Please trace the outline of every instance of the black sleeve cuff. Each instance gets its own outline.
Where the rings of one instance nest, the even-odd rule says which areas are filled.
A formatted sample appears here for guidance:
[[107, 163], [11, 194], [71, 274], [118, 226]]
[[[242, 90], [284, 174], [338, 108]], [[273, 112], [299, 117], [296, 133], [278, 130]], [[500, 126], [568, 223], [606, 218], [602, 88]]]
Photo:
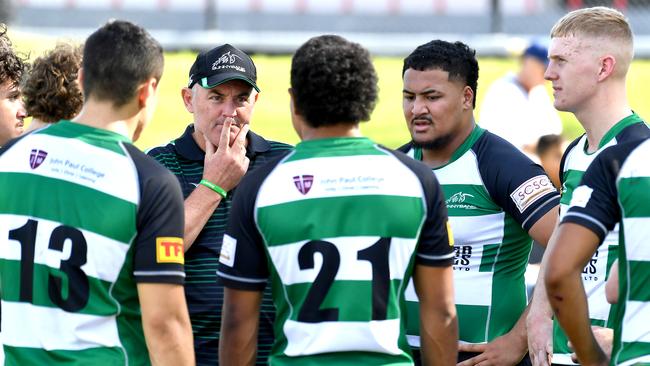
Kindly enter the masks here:
[[436, 256], [430, 256], [426, 255], [416, 254], [416, 264], [423, 265], [431, 267], [448, 267], [452, 265], [454, 257], [454, 253], [453, 251], [446, 255]]
[[267, 283], [267, 279], [254, 279], [242, 278], [227, 274], [218, 271], [217, 273], [218, 277], [217, 281], [225, 287], [239, 290], [258, 291], [263, 291]]
[[609, 232], [603, 223], [596, 219], [591, 216], [587, 215], [583, 213], [575, 212], [568, 212], [564, 217], [561, 223], [572, 223], [577, 224], [586, 228], [595, 233], [598, 237], [601, 244], [604, 239]]

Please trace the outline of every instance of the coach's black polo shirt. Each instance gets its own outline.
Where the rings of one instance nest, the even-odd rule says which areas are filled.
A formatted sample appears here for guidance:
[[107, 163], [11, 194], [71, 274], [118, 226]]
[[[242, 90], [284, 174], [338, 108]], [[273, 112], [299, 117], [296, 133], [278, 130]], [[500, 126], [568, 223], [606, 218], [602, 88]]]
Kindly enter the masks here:
[[[235, 188], [219, 205], [185, 255], [185, 291], [193, 330], [197, 365], [218, 365], [218, 342], [221, 323], [221, 316], [223, 297], [223, 286], [218, 284], [216, 272], [223, 236]], [[192, 136], [195, 127], [191, 123], [179, 138], [166, 145], [151, 149], [148, 154], [165, 166], [178, 178], [185, 198], [189, 196], [202, 178], [205, 153], [196, 143]], [[247, 135], [248, 143], [246, 155], [250, 160], [247, 174], [269, 161], [279, 157], [292, 148], [290, 145], [267, 140], [251, 131]], [[273, 342], [273, 330], [274, 308], [271, 297], [270, 286], [266, 287], [263, 297], [258, 339], [257, 365], [265, 365]]]

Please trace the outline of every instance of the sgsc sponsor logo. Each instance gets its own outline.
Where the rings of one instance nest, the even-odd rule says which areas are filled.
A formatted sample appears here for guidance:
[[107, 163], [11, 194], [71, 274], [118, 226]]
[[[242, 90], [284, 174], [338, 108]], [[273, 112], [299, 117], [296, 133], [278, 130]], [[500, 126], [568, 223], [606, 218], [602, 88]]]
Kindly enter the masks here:
[[524, 182], [509, 195], [516, 205], [518, 209], [522, 213], [535, 202], [547, 194], [555, 191], [555, 188], [549, 179], [546, 175], [538, 175]]

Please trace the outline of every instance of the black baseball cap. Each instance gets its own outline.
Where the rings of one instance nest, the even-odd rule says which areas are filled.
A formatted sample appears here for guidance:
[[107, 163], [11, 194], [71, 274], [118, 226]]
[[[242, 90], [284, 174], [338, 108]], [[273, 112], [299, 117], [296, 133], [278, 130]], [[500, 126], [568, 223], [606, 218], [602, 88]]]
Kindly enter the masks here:
[[188, 88], [192, 88], [197, 83], [204, 88], [209, 89], [231, 80], [242, 80], [246, 82], [259, 92], [260, 90], [256, 84], [256, 68], [251, 58], [247, 54], [235, 47], [228, 44], [223, 45], [197, 55], [196, 59], [190, 70]]

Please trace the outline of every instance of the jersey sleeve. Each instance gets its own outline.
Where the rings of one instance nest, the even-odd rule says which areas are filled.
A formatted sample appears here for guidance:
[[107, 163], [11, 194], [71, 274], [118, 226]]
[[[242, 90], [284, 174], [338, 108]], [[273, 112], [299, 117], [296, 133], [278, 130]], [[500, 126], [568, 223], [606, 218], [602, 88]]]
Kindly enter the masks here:
[[137, 283], [164, 283], [183, 284], [185, 275], [184, 270], [184, 252], [183, 248], [184, 214], [183, 198], [178, 181], [172, 174], [152, 159], [139, 151], [133, 145], [125, 145], [138, 171], [141, 201], [138, 208], [136, 222], [137, 234], [132, 243], [133, 259], [133, 274]]
[[396, 151], [392, 153], [413, 171], [420, 180], [423, 188], [426, 208], [426, 217], [419, 237], [416, 254], [416, 263], [431, 266], [449, 266], [452, 264], [454, 255], [453, 250], [453, 236], [448, 221], [448, 215], [443, 192], [439, 183], [431, 169], [423, 163], [416, 161], [399, 151]]
[[486, 131], [475, 145], [477, 152], [479, 169], [485, 186], [493, 200], [507, 213], [515, 219], [525, 231], [529, 231], [535, 223], [553, 208], [559, 205], [559, 194], [546, 174], [542, 167], [532, 161], [512, 145], [499, 137]]
[[619, 170], [632, 147], [638, 146], [636, 143], [630, 144], [628, 143], [614, 146], [606, 149], [594, 159], [585, 173], [579, 186], [574, 190], [568, 211], [563, 218], [562, 223], [574, 223], [582, 226], [594, 232], [602, 243], [609, 230], [610, 232], [621, 219], [621, 213], [618, 201], [616, 182]]
[[238, 186], [234, 195], [220, 254], [217, 274], [221, 283], [226, 287], [243, 290], [262, 291], [265, 287], [269, 277], [268, 262], [263, 240], [255, 222], [254, 214], [256, 198], [262, 181], [276, 164], [270, 163], [263, 166], [244, 178]]

